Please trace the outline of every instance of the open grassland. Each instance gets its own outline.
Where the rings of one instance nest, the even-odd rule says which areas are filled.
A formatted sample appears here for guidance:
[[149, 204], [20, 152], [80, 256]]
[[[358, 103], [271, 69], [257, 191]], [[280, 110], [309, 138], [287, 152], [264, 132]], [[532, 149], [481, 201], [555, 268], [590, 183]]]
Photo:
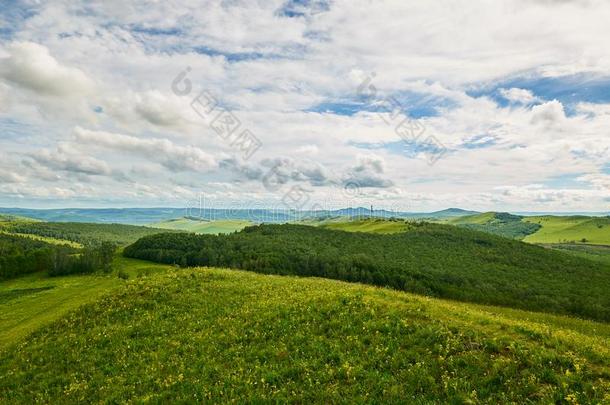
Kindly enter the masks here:
[[169, 266], [162, 266], [142, 261], [128, 259], [118, 256], [114, 262], [115, 272], [110, 275], [81, 275], [58, 277], [49, 277], [45, 271], [10, 280], [0, 281], [0, 349], [23, 338], [29, 333], [54, 320], [83, 304], [94, 301], [104, 294], [124, 284], [116, 275], [120, 271], [126, 272], [130, 277], [137, 277], [150, 274], [167, 269]]
[[365, 232], [383, 234], [387, 234], [404, 232], [410, 229], [409, 223], [404, 220], [390, 220], [374, 218], [367, 219], [349, 220], [324, 222], [319, 225], [321, 228], [346, 231], [351, 232]]
[[532, 243], [582, 243], [604, 245], [610, 245], [610, 217], [592, 217], [576, 216], [568, 217], [541, 216], [537, 217], [525, 217], [523, 221], [541, 225], [541, 228], [536, 232], [526, 237], [524, 241]]
[[487, 212], [483, 213], [458, 217], [445, 219], [440, 221], [441, 222], [457, 225], [483, 225], [488, 223], [496, 218], [497, 213], [493, 212]]
[[[150, 402], [249, 401], [297, 402], [460, 403], [605, 403], [610, 400], [610, 325], [549, 315], [446, 301], [377, 288], [322, 279], [269, 276], [233, 270], [207, 269], [168, 269], [154, 276], [132, 279], [101, 299], [80, 307], [0, 352], [0, 403]], [[12, 299], [13, 309], [24, 306], [37, 295], [52, 293], [52, 289]], [[145, 264], [124, 259], [119, 265], [126, 268]]]
[[160, 229], [179, 230], [200, 234], [221, 234], [230, 233], [241, 230], [247, 226], [251, 225], [251, 222], [242, 220], [230, 220], [208, 221], [199, 220], [187, 218], [177, 218], [149, 225], [152, 227]]

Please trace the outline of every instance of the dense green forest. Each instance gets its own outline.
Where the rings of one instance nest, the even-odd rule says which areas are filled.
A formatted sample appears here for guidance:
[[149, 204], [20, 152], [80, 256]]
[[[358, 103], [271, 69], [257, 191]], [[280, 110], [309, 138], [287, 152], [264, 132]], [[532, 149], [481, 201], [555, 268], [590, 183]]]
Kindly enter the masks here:
[[112, 257], [116, 249], [115, 245], [109, 242], [104, 242], [78, 250], [69, 246], [51, 244], [25, 237], [21, 237], [12, 235], [0, 234], [0, 280], [12, 278], [36, 272], [47, 271], [49, 275], [54, 276], [73, 274], [81, 274], [92, 273], [99, 270], [107, 272], [111, 270]]
[[265, 225], [249, 227], [238, 233], [227, 235], [160, 234], [143, 238], [123, 250], [126, 256], [182, 266], [217, 266], [239, 268], [265, 273], [324, 277], [383, 286], [440, 297], [526, 309], [575, 315], [605, 321], [610, 320], [610, 269], [604, 265], [562, 253], [484, 233], [445, 225], [421, 223], [413, 226], [409, 232], [385, 235], [337, 231], [299, 225]]
[[[56, 222], [16, 222], [10, 226], [11, 232], [36, 235], [71, 241], [80, 243], [84, 245], [97, 245], [102, 242], [111, 242], [118, 245], [125, 245], [133, 242], [142, 237], [158, 233], [162, 230], [159, 229], [137, 226], [117, 224], [73, 223], [68, 222], [64, 223]], [[162, 232], [173, 232], [164, 229]]]

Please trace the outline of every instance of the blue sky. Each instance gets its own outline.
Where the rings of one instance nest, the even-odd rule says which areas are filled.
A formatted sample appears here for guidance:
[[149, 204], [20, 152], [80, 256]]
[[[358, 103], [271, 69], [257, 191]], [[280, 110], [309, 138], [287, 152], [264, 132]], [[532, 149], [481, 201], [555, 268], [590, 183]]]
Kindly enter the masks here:
[[0, 206], [48, 207], [183, 206], [205, 194], [211, 206], [262, 206], [289, 208], [336, 207], [374, 204], [380, 208], [422, 211], [456, 207], [481, 210], [539, 211], [610, 211], [610, 51], [608, 47], [610, 6], [606, 1], [444, 0], [438, 2], [342, 0], [199, 1], [127, 2], [117, 9], [111, 2], [12, 1], [0, 9]]

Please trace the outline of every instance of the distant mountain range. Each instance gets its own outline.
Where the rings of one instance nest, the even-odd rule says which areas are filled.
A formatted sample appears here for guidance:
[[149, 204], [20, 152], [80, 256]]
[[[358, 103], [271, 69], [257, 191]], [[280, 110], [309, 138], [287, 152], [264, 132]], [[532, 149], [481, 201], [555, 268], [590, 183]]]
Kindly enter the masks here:
[[[155, 223], [177, 218], [190, 217], [208, 221], [223, 220], [246, 220], [256, 223], [281, 223], [304, 219], [317, 219], [339, 217], [355, 218], [378, 217], [385, 218], [424, 219], [437, 220], [479, 214], [479, 212], [453, 208], [427, 213], [381, 210], [362, 207], [314, 211], [298, 211], [271, 209], [203, 209], [169, 208], [120, 208], [86, 209], [77, 208], [59, 209], [0, 208], [0, 214], [6, 214], [15, 215], [54, 222], [79, 222], [128, 224], [139, 225]], [[604, 216], [610, 213], [586, 213], [590, 216]], [[539, 215], [542, 213], [534, 213], [524, 214], [520, 215]]]

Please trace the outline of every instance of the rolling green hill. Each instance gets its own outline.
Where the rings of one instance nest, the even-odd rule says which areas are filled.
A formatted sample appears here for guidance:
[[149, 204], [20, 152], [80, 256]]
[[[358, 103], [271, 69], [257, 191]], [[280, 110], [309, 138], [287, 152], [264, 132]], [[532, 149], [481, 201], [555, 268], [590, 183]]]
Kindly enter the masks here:
[[568, 216], [521, 216], [504, 213], [488, 212], [486, 213], [442, 220], [440, 222], [482, 231], [506, 237], [518, 239], [531, 243], [548, 244], [564, 244], [568, 243], [579, 244], [610, 245], [610, 217]]
[[404, 232], [411, 228], [406, 220], [390, 220], [373, 218], [371, 219], [351, 220], [329, 221], [320, 223], [318, 226], [326, 229], [341, 230], [351, 232], [366, 232], [382, 234], [387, 234]]
[[251, 225], [251, 222], [242, 220], [231, 220], [205, 221], [188, 218], [177, 218], [149, 225], [152, 227], [160, 229], [179, 230], [200, 234], [212, 234], [229, 233], [241, 230], [247, 226]]
[[513, 239], [522, 239], [528, 235], [532, 234], [540, 229], [541, 225], [534, 223], [524, 222], [522, 217], [506, 213], [489, 212], [485, 213], [450, 219], [446, 221], [446, 223], [471, 229], [485, 232]]
[[246, 228], [238, 233], [226, 235], [160, 234], [143, 238], [125, 248], [124, 254], [129, 257], [187, 266], [205, 265], [223, 267], [236, 267], [263, 273], [315, 276], [387, 286], [403, 290], [459, 300], [575, 315], [600, 320], [610, 320], [610, 269], [602, 263], [590, 261], [533, 245], [453, 226], [425, 223], [412, 223], [410, 231], [393, 234], [378, 234], [359, 232], [346, 232], [301, 225], [264, 225]]
[[541, 225], [541, 229], [535, 233], [526, 237], [524, 241], [532, 243], [581, 243], [605, 245], [610, 245], [610, 217], [596, 217], [576, 216], [566, 217], [544, 216], [538, 217], [525, 217], [524, 221], [530, 223]]
[[[93, 288], [97, 296], [105, 290], [109, 295], [94, 302], [86, 289], [89, 283], [83, 282], [80, 297], [71, 294], [71, 300], [89, 303], [54, 320], [22, 340], [13, 335], [14, 343], [0, 352], [0, 403], [167, 402], [253, 402], [340, 403], [348, 402], [405, 403], [603, 403], [610, 400], [610, 326], [556, 316], [432, 299], [410, 294], [323, 279], [268, 276], [239, 271], [212, 269], [173, 269], [153, 264], [161, 273], [128, 281], [124, 287], [116, 277], [107, 279], [120, 285], [112, 288], [99, 282]], [[26, 294], [0, 303], [0, 313], [17, 312], [35, 301], [40, 309], [45, 297], [78, 291], [67, 278], [64, 286]], [[142, 266], [141, 262], [122, 259], [121, 267]], [[5, 324], [1, 324], [0, 337], [6, 335]], [[45, 286], [41, 280], [33, 280], [35, 286]], [[7, 289], [0, 283], [0, 295]]]

